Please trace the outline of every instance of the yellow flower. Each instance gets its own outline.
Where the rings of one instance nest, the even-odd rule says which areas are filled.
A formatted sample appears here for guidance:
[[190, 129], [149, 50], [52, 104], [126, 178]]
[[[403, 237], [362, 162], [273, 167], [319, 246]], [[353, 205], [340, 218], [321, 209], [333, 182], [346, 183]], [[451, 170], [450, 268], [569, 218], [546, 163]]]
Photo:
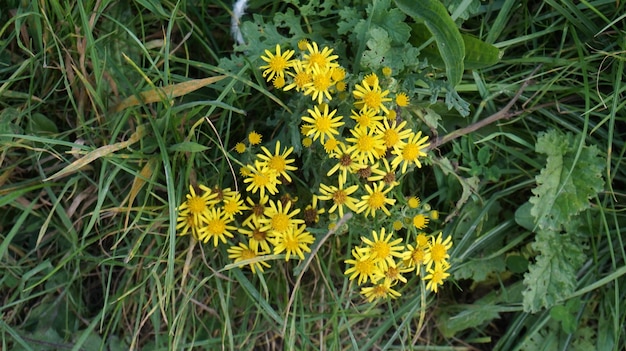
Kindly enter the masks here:
[[314, 140], [309, 137], [307, 137], [302, 140], [302, 144], [303, 146], [308, 148], [309, 147], [312, 145], [313, 141]]
[[363, 82], [365, 82], [370, 86], [375, 86], [379, 85], [379, 80], [378, 76], [374, 73], [370, 73], [364, 77]]
[[428, 225], [429, 221], [428, 217], [427, 217], [423, 214], [418, 214], [413, 217], [413, 224], [416, 228], [420, 230], [425, 228]]
[[[239, 243], [238, 246], [233, 246], [227, 250], [229, 259], [234, 259], [235, 264], [236, 263], [246, 260], [251, 260], [256, 259], [264, 253], [260, 253], [248, 246], [243, 243]], [[271, 267], [267, 262], [260, 260], [256, 260], [258, 261], [249, 262], [248, 265], [254, 275], [257, 271], [264, 272], [262, 267], [269, 268]]]
[[257, 145], [261, 143], [262, 139], [262, 135], [256, 132], [257, 131], [253, 131], [249, 133], [248, 138], [250, 144], [253, 145]]
[[331, 137], [323, 144], [325, 152], [328, 154], [331, 154], [338, 151], [340, 146], [341, 142], [336, 139]]
[[402, 258], [404, 246], [401, 243], [403, 238], [398, 238], [392, 241], [393, 233], [391, 231], [387, 237], [385, 234], [385, 228], [383, 227], [380, 231], [380, 236], [376, 231], [372, 231], [373, 236], [373, 240], [365, 237], [361, 238], [362, 242], [366, 244], [366, 247], [360, 248], [361, 252], [365, 254], [375, 262], [383, 271], [387, 269], [389, 265], [394, 265], [395, 263], [394, 258]]
[[392, 226], [395, 231], [398, 231], [402, 229], [403, 228], [403, 224], [402, 221], [397, 220], [393, 222]]
[[341, 67], [334, 67], [332, 68], [331, 69], [331, 78], [336, 82], [341, 81], [345, 78], [346, 74], [345, 70]]
[[428, 238], [422, 232], [416, 237], [415, 246], [408, 244], [406, 245], [406, 249], [403, 254], [403, 262], [406, 267], [416, 270], [416, 275], [420, 275], [421, 267], [425, 262], [425, 258], [428, 247]]
[[224, 197], [223, 204], [223, 209], [226, 216], [232, 219], [237, 214], [241, 214], [243, 210], [247, 210], [249, 209], [244, 203], [243, 199], [241, 199], [241, 194], [238, 192], [234, 192], [236, 193]]
[[382, 158], [379, 162], [379, 164], [382, 163], [385, 169], [380, 169], [377, 167], [372, 169], [373, 175], [367, 177], [367, 181], [381, 181], [390, 187], [394, 187], [400, 184], [396, 179], [396, 171], [390, 165], [386, 158]]
[[377, 279], [382, 280], [390, 281], [392, 285], [399, 281], [406, 284], [408, 280], [402, 275], [413, 270], [414, 269], [399, 265], [394, 261], [392, 263], [388, 264], [387, 268], [381, 271], [382, 275]]
[[371, 287], [365, 287], [361, 289], [361, 294], [365, 296], [368, 302], [373, 302], [379, 299], [383, 299], [390, 298], [394, 299], [402, 295], [391, 287], [391, 281], [386, 280], [381, 283], [375, 285]]
[[250, 175], [244, 179], [244, 183], [250, 183], [246, 189], [246, 191], [251, 191], [253, 194], [260, 190], [260, 196], [263, 197], [266, 191], [270, 194], [274, 195], [278, 192], [277, 185], [281, 184], [278, 178], [277, 172], [262, 164], [257, 161], [251, 171]]
[[256, 203], [252, 198], [248, 197], [245, 199], [249, 206], [250, 214], [242, 223], [244, 226], [249, 224], [247, 223], [253, 221], [257, 222], [264, 217], [264, 213], [265, 211], [266, 205], [269, 201], [269, 196], [265, 195], [260, 197], [260, 198]]
[[305, 69], [301, 61], [295, 61], [293, 68], [293, 72], [288, 72], [286, 73], [294, 78], [291, 84], [289, 84], [283, 88], [284, 91], [288, 91], [294, 88], [299, 92], [303, 90], [307, 85], [312, 82], [312, 77], [311, 73], [306, 70]]
[[274, 254], [281, 254], [283, 251], [287, 253], [285, 259], [289, 260], [291, 256], [298, 256], [302, 261], [304, 258], [304, 252], [311, 252], [309, 245], [313, 243], [315, 239], [309, 232], [305, 231], [306, 225], [298, 226], [297, 225], [292, 227], [288, 230], [270, 239], [274, 246]]
[[369, 164], [373, 164], [384, 152], [385, 148], [384, 141], [381, 134], [376, 134], [374, 129], [367, 130], [362, 128], [355, 129], [351, 129], [350, 133], [354, 136], [346, 139], [346, 142], [351, 143], [348, 149], [348, 152], [352, 153], [357, 160], [364, 162], [369, 162]]
[[284, 74], [287, 69], [291, 67], [293, 63], [289, 60], [293, 56], [294, 52], [293, 50], [287, 50], [283, 53], [281, 53], [281, 49], [279, 44], [277, 44], [275, 49], [276, 53], [274, 54], [266, 49], [265, 52], [266, 56], [261, 56], [262, 60], [268, 63], [267, 65], [261, 66], [258, 68], [266, 70], [262, 72], [263, 77], [267, 77], [268, 82], [272, 80], [276, 76], [284, 77]]
[[430, 212], [429, 216], [432, 220], [436, 220], [435, 221], [439, 219], [439, 212], [437, 210], [433, 210], [431, 211]]
[[406, 121], [402, 121], [398, 125], [395, 119], [391, 120], [391, 124], [388, 119], [384, 119], [381, 128], [380, 126], [379, 133], [383, 134], [383, 139], [385, 143], [386, 148], [389, 149], [401, 144], [404, 140], [408, 138], [412, 135], [412, 131], [409, 129], [404, 129], [407, 123]]
[[228, 224], [233, 221], [225, 215], [222, 209], [212, 208], [207, 216], [205, 225], [199, 233], [200, 238], [206, 245], [212, 238], [214, 246], [217, 246], [219, 241], [226, 243], [226, 237], [233, 238], [233, 235], [230, 231], [238, 229], [235, 227]]
[[302, 120], [310, 124], [311, 128], [307, 135], [312, 137], [314, 141], [319, 137], [322, 144], [327, 136], [330, 138], [340, 133], [337, 128], [343, 125], [342, 116], [334, 117], [337, 110], [335, 109], [330, 112], [328, 105], [325, 105], [323, 114], [317, 106], [315, 105], [314, 110], [308, 109], [310, 116], [303, 116]]
[[[343, 81], [337, 81], [335, 84], [335, 88], [337, 92], [344, 92], [346, 89], [346, 83]], [[340, 95], [340, 98], [342, 98], [342, 95]]]
[[300, 209], [295, 209], [290, 212], [292, 202], [288, 201], [285, 205], [280, 201], [269, 200], [269, 206], [265, 207], [264, 217], [259, 220], [260, 224], [263, 224], [262, 230], [270, 231], [270, 235], [279, 235], [284, 233], [291, 229], [296, 225], [304, 223], [304, 220], [293, 217], [299, 213], [300, 213]]
[[235, 145], [235, 151], [240, 154], [242, 154], [246, 149], [246, 145], [243, 143], [240, 142]]
[[[187, 213], [191, 216], [195, 226], [200, 227], [204, 217], [208, 214], [209, 209], [218, 203], [217, 194], [212, 193], [211, 189], [201, 184], [198, 188], [203, 191], [202, 195], [197, 195], [193, 186], [189, 185], [189, 194], [186, 195], [186, 201], [178, 207], [178, 211], [181, 213]], [[183, 216], [187, 218], [187, 215]]]
[[329, 100], [332, 100], [332, 96], [330, 94], [330, 89], [333, 87], [334, 83], [332, 80], [331, 73], [330, 69], [327, 68], [323, 70], [316, 66], [312, 69], [311, 76], [311, 82], [304, 84], [304, 95], [311, 95], [312, 100], [317, 101], [318, 105], [322, 103], [324, 96]]
[[387, 102], [391, 101], [391, 98], [385, 97], [389, 94], [388, 90], [383, 91], [378, 84], [371, 85], [364, 79], [361, 84], [357, 84], [353, 92], [354, 97], [357, 101], [355, 105], [369, 108], [375, 111], [375, 113], [379, 113], [381, 110], [386, 113], [390, 112], [384, 104]]
[[262, 229], [262, 226], [257, 219], [253, 219], [244, 224], [245, 227], [238, 228], [239, 233], [243, 234], [248, 236], [249, 240], [249, 247], [253, 250], [258, 253], [262, 252], [267, 253], [271, 252], [268, 239], [269, 239], [269, 232]]
[[257, 158], [264, 162], [267, 167], [275, 171], [280, 175], [288, 182], [290, 183], [292, 180], [287, 171], [293, 171], [297, 170], [297, 167], [290, 165], [296, 161], [293, 159], [289, 159], [288, 157], [293, 151], [293, 147], [287, 148], [281, 152], [280, 147], [280, 141], [277, 141], [275, 148], [275, 152], [273, 155], [266, 147], [262, 146], [261, 149], [264, 154], [257, 154]]
[[202, 225], [204, 225], [204, 219], [200, 222], [196, 223], [192, 214], [188, 211], [179, 212], [177, 219], [177, 223], [176, 228], [178, 235], [183, 236], [191, 232], [192, 236], [197, 240], [200, 240], [199, 233]]
[[348, 151], [348, 147], [344, 143], [340, 143], [338, 149], [334, 152], [330, 154], [331, 158], [337, 159], [337, 163], [327, 172], [327, 176], [330, 176], [336, 172], [341, 171], [338, 176], [338, 182], [340, 186], [344, 185], [347, 179], [347, 172], [353, 173], [357, 172], [361, 166], [354, 154]]
[[402, 92], [397, 94], [395, 100], [396, 104], [400, 107], [405, 107], [409, 105], [410, 100], [407, 94]]
[[373, 283], [377, 283], [377, 276], [380, 276], [380, 267], [376, 264], [372, 258], [365, 254], [358, 248], [353, 248], [352, 253], [353, 259], [344, 260], [346, 265], [353, 265], [344, 272], [345, 276], [349, 276], [349, 280], [353, 280], [358, 277], [357, 284], [360, 285], [368, 281], [368, 278]]
[[445, 262], [444, 263], [437, 265], [433, 268], [427, 268], [427, 275], [423, 279], [428, 282], [426, 288], [436, 293], [438, 292], [438, 286], [443, 284], [444, 280], [449, 277], [449, 273], [446, 272], [449, 267], [449, 263]]
[[389, 77], [391, 76], [393, 72], [391, 68], [387, 66], [386, 66], [382, 68], [382, 72], [385, 77]]
[[412, 134], [408, 139], [407, 142], [394, 146], [393, 154], [397, 155], [392, 161], [392, 165], [395, 169], [402, 163], [402, 173], [405, 173], [409, 164], [414, 163], [419, 168], [421, 168], [421, 163], [419, 159], [420, 157], [424, 157], [427, 155], [422, 150], [429, 145], [427, 136], [421, 138], [421, 131], [416, 134]]
[[424, 259], [426, 265], [429, 270], [434, 264], [435, 266], [440, 265], [447, 261], [449, 257], [448, 251], [452, 246], [451, 236], [449, 236], [444, 240], [442, 240], [442, 234], [440, 231], [438, 235], [435, 239], [434, 235], [429, 242], [429, 246]]
[[387, 198], [386, 194], [392, 190], [392, 187], [388, 187], [385, 191], [384, 189], [385, 185], [382, 181], [370, 187], [369, 184], [365, 184], [366, 195], [361, 196], [361, 201], [356, 204], [357, 208], [357, 213], [365, 212], [366, 217], [371, 214], [374, 218], [377, 210], [382, 210], [388, 217], [390, 214], [389, 210], [386, 208], [386, 204], [393, 205], [396, 200], [391, 198]]
[[309, 43], [307, 39], [302, 39], [300, 40], [299, 40], [297, 45], [299, 50], [303, 51], [307, 49], [307, 46]]
[[317, 42], [310, 43], [312, 44], [307, 43], [308, 54], [304, 54], [303, 62], [308, 69], [313, 69], [317, 68], [322, 69], [329, 69], [333, 67], [337, 67], [339, 65], [334, 61], [339, 57], [336, 55], [332, 55], [333, 49], [327, 48], [329, 47], [324, 47], [320, 53]]
[[318, 198], [321, 200], [332, 200], [333, 204], [328, 212], [332, 213], [338, 210], [339, 216], [343, 217], [344, 213], [344, 206], [351, 210], [356, 212], [356, 205], [357, 199], [350, 196], [358, 189], [358, 185], [353, 185], [343, 190], [343, 186], [341, 183], [338, 187], [332, 186], [328, 186], [324, 184], [320, 184], [319, 190], [321, 194]]
[[420, 203], [420, 199], [417, 197], [410, 197], [409, 199], [408, 197], [407, 203], [409, 207], [410, 208], [414, 209], [418, 207], [419, 207]]
[[280, 89], [284, 87], [286, 83], [285, 80], [284, 76], [275, 76], [273, 80], [273, 85], [276, 89]]
[[382, 128], [383, 124], [382, 125], [383, 116], [379, 116], [372, 110], [365, 107], [359, 111], [352, 110], [351, 118], [355, 120], [357, 124], [356, 128], [362, 128], [377, 129]]

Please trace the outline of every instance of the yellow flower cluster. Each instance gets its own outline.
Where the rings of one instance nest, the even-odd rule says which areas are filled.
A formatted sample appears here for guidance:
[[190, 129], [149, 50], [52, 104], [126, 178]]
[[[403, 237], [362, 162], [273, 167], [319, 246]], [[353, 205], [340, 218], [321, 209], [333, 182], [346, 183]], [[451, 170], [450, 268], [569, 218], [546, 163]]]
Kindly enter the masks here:
[[[246, 165], [242, 170], [248, 196], [243, 200], [240, 192], [231, 189], [209, 188], [204, 185], [198, 185], [199, 192], [191, 185], [185, 201], [179, 206], [177, 228], [179, 235], [191, 234], [194, 238], [204, 243], [212, 242], [215, 247], [221, 243], [232, 245], [231, 241], [237, 241], [233, 233], [237, 232], [246, 240], [241, 240], [227, 250], [229, 257], [236, 263], [246, 261], [253, 273], [262, 272], [270, 266], [263, 257], [269, 254], [284, 254], [286, 259], [304, 259], [304, 254], [311, 251], [309, 247], [314, 241], [312, 234], [306, 231], [306, 227], [317, 222], [324, 211], [317, 208], [317, 199], [314, 195], [312, 201], [301, 213], [301, 209], [294, 208], [295, 200], [286, 195], [279, 198], [278, 185], [284, 182], [292, 182], [289, 173], [298, 169], [292, 164], [296, 161], [290, 157], [294, 147], [282, 148], [278, 140], [273, 153], [263, 145], [256, 155], [254, 163]], [[261, 141], [261, 135], [254, 132], [250, 134], [250, 143], [254, 145], [254, 140]], [[299, 218], [300, 213], [304, 218]]]
[[[414, 132], [396, 111], [410, 104], [410, 97], [404, 92], [391, 92], [388, 87], [393, 70], [386, 68], [382, 70], [382, 79], [374, 72], [354, 81], [339, 64], [332, 48], [321, 48], [314, 42], [301, 41], [298, 45], [299, 54], [294, 50], [283, 50], [278, 44], [273, 52], [267, 50], [261, 58], [266, 64], [261, 67], [264, 76], [276, 89], [293, 90], [311, 98], [313, 104], [302, 118], [303, 145], [309, 147], [318, 140], [332, 165], [326, 174], [331, 181], [319, 184], [318, 199], [327, 203], [328, 213], [342, 216], [348, 211], [374, 218], [382, 212], [387, 217], [395, 219], [390, 226], [394, 231], [402, 230], [406, 221], [411, 224], [409, 233], [416, 233], [418, 243], [403, 245], [401, 238], [393, 238], [397, 234], [392, 231], [387, 234], [385, 226], [373, 232], [373, 238], [362, 237], [363, 246], [352, 249], [352, 259], [345, 261], [351, 267], [344, 272], [352, 280], [358, 278], [359, 285], [369, 281], [374, 286], [362, 288], [361, 293], [370, 301], [380, 297], [396, 297], [400, 294], [392, 288], [399, 282], [407, 282], [402, 274], [412, 271], [421, 272], [429, 290], [437, 292], [438, 288], [449, 275], [448, 251], [452, 245], [450, 236], [443, 240], [441, 235], [429, 237], [419, 231], [427, 227], [429, 220], [438, 217], [437, 211], [427, 213], [416, 198], [409, 199], [405, 211], [392, 215], [391, 211], [397, 203], [392, 190], [400, 184], [399, 179], [410, 169], [421, 168], [428, 140], [420, 131]], [[353, 98], [350, 118], [340, 115], [334, 106], [339, 105], [333, 97], [347, 89], [352, 81], [353, 87], [349, 94]]]

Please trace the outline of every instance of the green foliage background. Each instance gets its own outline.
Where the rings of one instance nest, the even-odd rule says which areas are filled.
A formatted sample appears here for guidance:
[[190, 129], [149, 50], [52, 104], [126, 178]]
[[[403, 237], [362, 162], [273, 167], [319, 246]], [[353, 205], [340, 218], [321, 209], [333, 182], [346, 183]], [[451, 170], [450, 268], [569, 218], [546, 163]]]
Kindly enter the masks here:
[[[251, 1], [240, 27], [247, 44], [235, 46], [230, 32], [232, 3], [217, 1], [78, 1], [67, 6], [54, 1], [8, 1], [0, 5], [0, 345], [5, 350], [250, 349], [451, 349], [462, 346], [488, 350], [619, 350], [624, 343], [626, 310], [624, 187], [625, 182], [624, 151], [624, 4], [613, 1], [572, 2], [464, 1], [423, 1], [419, 6], [439, 6], [451, 15], [442, 24], [405, 9], [408, 1]], [[430, 167], [404, 180], [404, 193], [414, 193], [443, 214], [436, 226], [453, 237], [453, 279], [438, 296], [425, 298], [405, 290], [401, 299], [377, 305], [364, 303], [342, 273], [349, 252], [342, 252], [339, 238], [332, 237], [312, 262], [299, 289], [293, 292], [294, 265], [280, 266], [258, 278], [241, 269], [225, 269], [227, 253], [175, 236], [176, 210], [189, 186], [198, 182], [227, 187], [236, 185], [230, 166], [248, 162], [229, 151], [253, 129], [263, 133], [265, 142], [280, 140], [302, 151], [298, 123], [304, 104], [268, 87], [258, 70], [260, 53], [279, 44], [294, 48], [302, 37], [333, 47], [349, 73], [359, 76], [389, 65], [413, 98], [409, 113], [444, 142], [431, 151]], [[153, 88], [221, 74], [227, 78], [180, 97], [115, 110], [116, 105], [125, 98]], [[448, 65], [461, 62], [442, 49], [446, 39], [414, 31], [439, 25], [448, 30], [455, 24], [466, 54], [465, 69]], [[476, 130], [471, 127], [497, 113], [514, 98], [525, 81], [529, 83], [505, 117]], [[49, 178], [87, 154], [94, 160], [62, 177]], [[483, 50], [499, 57], [496, 61], [475, 55]], [[315, 177], [315, 169], [304, 168], [300, 177]], [[290, 309], [286, 308], [292, 292], [296, 298]]]

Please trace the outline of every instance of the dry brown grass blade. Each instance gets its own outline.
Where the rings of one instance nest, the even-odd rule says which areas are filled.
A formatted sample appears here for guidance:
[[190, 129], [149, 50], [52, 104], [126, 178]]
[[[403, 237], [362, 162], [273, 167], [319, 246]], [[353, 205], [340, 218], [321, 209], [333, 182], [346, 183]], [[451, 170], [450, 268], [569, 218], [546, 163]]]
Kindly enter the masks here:
[[154, 170], [158, 162], [158, 158], [151, 158], [144, 166], [138, 175], [134, 179], [128, 196], [126, 199], [127, 206], [125, 222], [125, 230], [128, 226], [128, 223], [131, 209], [135, 199], [139, 192], [143, 187], [146, 183], [147, 179], [151, 178], [154, 172]]
[[172, 98], [182, 96], [201, 88], [224, 79], [226, 75], [219, 75], [221, 76], [210, 77], [202, 79], [196, 79], [163, 87], [159, 87], [142, 92], [137, 95], [129, 96], [114, 107], [113, 111], [118, 112], [123, 110], [129, 107], [138, 105], [144, 103], [151, 103], [161, 101], [167, 98]]
[[125, 148], [140, 140], [145, 134], [145, 128], [143, 125], [139, 125], [135, 131], [128, 140], [100, 147], [88, 153], [53, 175], [43, 180], [48, 181], [60, 178], [77, 171], [86, 166], [97, 159]]

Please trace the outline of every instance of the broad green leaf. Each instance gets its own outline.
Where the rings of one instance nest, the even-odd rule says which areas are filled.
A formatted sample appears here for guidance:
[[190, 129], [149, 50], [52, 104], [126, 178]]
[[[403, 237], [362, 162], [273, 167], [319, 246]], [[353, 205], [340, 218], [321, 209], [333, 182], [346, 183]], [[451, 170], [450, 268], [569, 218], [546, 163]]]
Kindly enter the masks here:
[[526, 202], [515, 211], [515, 220], [518, 225], [528, 230], [529, 231], [533, 231], [535, 228], [535, 223], [534, 218], [531, 214], [532, 203]]
[[565, 134], [552, 130], [546, 133], [542, 133], [537, 140], [536, 152], [548, 155], [546, 165], [536, 178], [537, 187], [532, 190], [534, 196], [529, 200], [533, 205], [530, 213], [535, 217], [537, 226], [542, 229], [559, 231], [562, 225], [570, 221], [571, 217], [590, 207], [589, 199], [603, 189], [602, 171], [604, 167], [604, 160], [598, 156], [598, 149], [594, 146], [583, 146], [578, 155], [579, 137], [575, 138], [571, 133]]
[[440, 329], [446, 338], [452, 338], [460, 331], [467, 329], [480, 327], [490, 321], [499, 317], [499, 313], [502, 307], [494, 304], [474, 304], [470, 305], [466, 305], [464, 310], [453, 316], [448, 316], [444, 313], [438, 318]]
[[168, 148], [170, 151], [177, 152], [201, 152], [205, 151], [209, 149], [207, 146], [194, 142], [187, 141], [172, 145]]
[[[498, 48], [479, 39], [473, 36], [465, 34], [460, 34], [465, 45], [464, 69], [478, 69], [488, 67], [497, 63], [501, 58], [503, 54]], [[429, 63], [438, 68], [445, 68], [445, 63], [438, 48], [433, 42], [423, 47], [433, 36], [424, 24], [420, 23], [414, 23], [410, 25], [412, 29], [410, 43], [417, 48], [421, 47], [420, 56], [427, 59]]]
[[520, 255], [510, 255], [506, 257], [506, 266], [508, 270], [514, 273], [518, 273], [518, 274], [526, 272], [528, 270], [529, 262], [526, 258]]
[[46, 116], [40, 113], [33, 113], [30, 117], [29, 121], [28, 132], [34, 134], [38, 135], [45, 134], [58, 134], [58, 130], [56, 124]]
[[465, 45], [458, 28], [445, 8], [439, 0], [395, 0], [396, 5], [405, 13], [419, 22], [423, 22], [433, 36], [445, 66], [448, 79], [452, 86], [456, 86], [460, 83], [464, 69]]

